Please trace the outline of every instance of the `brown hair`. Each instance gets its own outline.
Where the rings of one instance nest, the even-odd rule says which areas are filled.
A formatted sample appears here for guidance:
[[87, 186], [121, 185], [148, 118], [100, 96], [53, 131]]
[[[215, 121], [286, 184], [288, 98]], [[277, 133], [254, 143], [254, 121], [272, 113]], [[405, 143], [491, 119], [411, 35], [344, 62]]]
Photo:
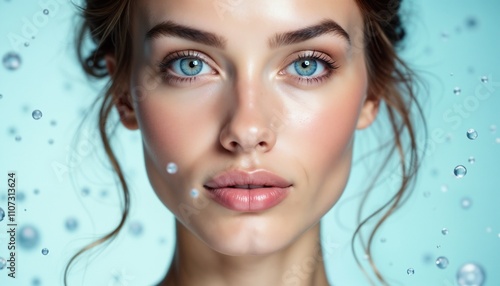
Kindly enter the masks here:
[[[366, 191], [358, 213], [359, 224], [352, 237], [352, 250], [359, 266], [363, 268], [356, 254], [354, 245], [362, 227], [375, 217], [380, 217], [366, 241], [361, 239], [362, 245], [377, 278], [382, 284], [387, 284], [371, 257], [371, 246], [375, 234], [385, 220], [400, 206], [411, 189], [411, 183], [414, 179], [419, 163], [419, 157], [415, 135], [414, 124], [409, 114], [414, 107], [423, 121], [421, 109], [413, 89], [415, 75], [402, 59], [397, 55], [396, 48], [405, 35], [399, 15], [401, 0], [356, 0], [364, 18], [363, 36], [369, 77], [368, 98], [384, 103], [394, 137], [392, 145], [383, 144], [391, 148], [385, 160], [386, 163], [395, 153], [399, 155], [402, 180], [397, 192], [388, 202], [366, 218], [361, 219], [361, 211], [377, 179], [374, 179]], [[105, 128], [110, 114], [121, 90], [118, 84], [130, 73], [131, 39], [130, 23], [131, 1], [127, 0], [118, 1], [112, 0], [86, 0], [84, 7], [80, 9], [83, 19], [76, 42], [78, 58], [85, 72], [94, 78], [104, 78], [109, 75], [104, 62], [105, 54], [114, 54], [116, 61], [116, 73], [111, 75], [110, 81], [103, 98], [96, 100], [95, 104], [102, 99], [98, 116], [100, 138], [110, 161], [119, 179], [123, 192], [124, 205], [120, 223], [106, 235], [81, 249], [69, 260], [64, 273], [64, 281], [66, 285], [69, 268], [76, 258], [86, 251], [116, 237], [126, 221], [130, 204], [128, 187], [117, 159], [109, 143], [109, 135]], [[88, 34], [95, 46], [89, 55], [84, 55], [84, 43]], [[405, 146], [404, 136], [408, 137], [409, 145]], [[369, 280], [371, 280], [367, 272], [363, 269]], [[383, 163], [379, 172], [385, 167]]]

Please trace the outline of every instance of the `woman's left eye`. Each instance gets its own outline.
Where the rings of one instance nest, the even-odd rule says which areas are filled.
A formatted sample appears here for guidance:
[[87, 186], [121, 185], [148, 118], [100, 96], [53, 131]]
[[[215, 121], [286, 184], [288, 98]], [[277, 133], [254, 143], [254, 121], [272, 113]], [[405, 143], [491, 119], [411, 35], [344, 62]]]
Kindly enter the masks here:
[[212, 74], [212, 69], [209, 65], [199, 58], [195, 57], [184, 57], [182, 58], [176, 59], [170, 62], [170, 68], [177, 76], [184, 77], [192, 77], [201, 75], [206, 74]]
[[325, 70], [325, 64], [321, 61], [317, 59], [309, 58], [304, 58], [295, 61], [286, 68], [286, 72], [289, 74], [296, 75], [300, 77], [314, 77], [322, 74]]

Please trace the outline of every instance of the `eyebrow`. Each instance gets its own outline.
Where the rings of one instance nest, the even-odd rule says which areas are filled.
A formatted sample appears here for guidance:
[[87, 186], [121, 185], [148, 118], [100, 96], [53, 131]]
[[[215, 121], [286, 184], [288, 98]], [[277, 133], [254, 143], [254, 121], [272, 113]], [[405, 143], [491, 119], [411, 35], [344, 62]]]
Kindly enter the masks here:
[[219, 48], [224, 49], [225, 47], [226, 40], [222, 37], [210, 32], [200, 30], [179, 24], [175, 23], [171, 21], [166, 21], [156, 25], [146, 33], [146, 40], [157, 38], [161, 36], [174, 36], [207, 45], [212, 46]]
[[272, 48], [277, 48], [281, 46], [294, 44], [301, 42], [330, 33], [335, 34], [346, 40], [350, 47], [351, 46], [351, 42], [349, 34], [337, 23], [334, 20], [326, 19], [318, 24], [294, 31], [278, 34], [271, 38], [268, 45]]
[[[165, 21], [156, 25], [146, 33], [146, 40], [158, 38], [161, 36], [173, 36], [189, 40], [203, 44], [216, 47], [222, 49], [224, 49], [226, 45], [226, 39], [223, 37], [216, 34], [179, 24], [172, 21]], [[297, 30], [283, 33], [275, 34], [269, 41], [269, 46], [272, 48], [276, 48], [301, 42], [330, 33], [333, 33], [346, 40], [350, 47], [351, 44], [350, 36], [342, 27], [333, 20], [327, 19], [316, 25], [314, 25]]]

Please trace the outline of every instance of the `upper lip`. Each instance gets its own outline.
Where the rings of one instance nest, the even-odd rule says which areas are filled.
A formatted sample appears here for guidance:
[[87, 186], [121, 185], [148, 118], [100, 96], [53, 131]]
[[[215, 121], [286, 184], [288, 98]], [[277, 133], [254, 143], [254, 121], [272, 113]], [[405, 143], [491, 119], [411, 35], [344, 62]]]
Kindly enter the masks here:
[[230, 170], [217, 175], [216, 175], [203, 186], [209, 189], [232, 188], [239, 188], [246, 189], [270, 187], [286, 188], [292, 185], [289, 181], [271, 172], [264, 170], [259, 170], [251, 172], [247, 172], [240, 170]]

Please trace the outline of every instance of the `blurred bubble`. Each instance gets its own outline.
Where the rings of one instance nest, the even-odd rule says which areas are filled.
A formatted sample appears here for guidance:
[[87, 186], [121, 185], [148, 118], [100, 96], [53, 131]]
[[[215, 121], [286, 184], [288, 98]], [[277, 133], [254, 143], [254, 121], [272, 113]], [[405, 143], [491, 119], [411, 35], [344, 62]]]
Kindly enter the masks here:
[[53, 139], [49, 139], [48, 142], [48, 144], [52, 145], [54, 142], [54, 140]]
[[487, 227], [486, 230], [487, 233], [491, 233], [492, 232], [492, 228], [491, 227]]
[[471, 207], [472, 203], [471, 199], [467, 198], [463, 198], [461, 202], [461, 205], [463, 209], [467, 209]]
[[24, 192], [17, 192], [16, 196], [16, 200], [20, 202], [21, 202], [25, 201], [26, 197], [26, 196]]
[[199, 191], [195, 188], [193, 188], [190, 193], [191, 197], [193, 198], [197, 198], [199, 195]]
[[6, 69], [11, 70], [15, 70], [19, 68], [21, 64], [21, 59], [19, 55], [17, 53], [13, 52], [10, 52], [3, 56], [3, 64]]
[[65, 228], [69, 231], [71, 232], [76, 230], [78, 226], [78, 221], [77, 219], [73, 217], [70, 217], [65, 220]]
[[88, 196], [90, 193], [90, 189], [86, 187], [82, 188], [81, 192], [83, 196]]
[[39, 232], [38, 231], [35, 227], [30, 225], [26, 225], [26, 226], [21, 227], [18, 232], [18, 242], [20, 246], [21, 247], [27, 249], [31, 249], [37, 246], [39, 242], [40, 238]]
[[171, 162], [169, 163], [168, 163], [166, 168], [167, 172], [167, 173], [172, 174], [173, 174], [177, 173], [178, 169], [178, 167], [175, 163]]
[[448, 190], [448, 186], [445, 184], [444, 183], [441, 187], [441, 191], [443, 192], [447, 192]]
[[1, 95], [0, 93], [0, 99], [4, 98], [3, 97], [2, 93]]
[[131, 222], [129, 226], [129, 231], [132, 235], [137, 236], [141, 235], [143, 231], [143, 226], [140, 222], [136, 221], [132, 222]]
[[40, 278], [36, 277], [32, 279], [32, 286], [39, 286], [41, 285], [41, 281]]
[[437, 267], [441, 269], [444, 269], [448, 267], [449, 263], [448, 259], [446, 257], [442, 256], [441, 256], [437, 258], [435, 262]]
[[454, 170], [454, 174], [456, 178], [463, 178], [467, 173], [467, 169], [462, 165], [458, 165]]
[[478, 136], [478, 134], [476, 130], [474, 129], [468, 129], [466, 134], [468, 139], [473, 140], [475, 140]]
[[30, 45], [30, 43], [29, 42], [25, 42], [24, 45], [25, 47], [29, 47]]
[[57, 121], [55, 120], [51, 120], [50, 123], [51, 126], [56, 126], [57, 125]]
[[490, 131], [491, 133], [495, 133], [497, 129], [497, 126], [493, 124], [491, 125], [490, 126]]
[[38, 195], [40, 192], [40, 190], [38, 189], [34, 189], [33, 193], [36, 195]]
[[5, 212], [0, 206], [0, 221], [4, 221], [3, 220], [5, 216]]
[[38, 120], [42, 118], [42, 112], [39, 110], [34, 110], [32, 113], [32, 115], [33, 119]]
[[454, 94], [456, 95], [460, 95], [461, 93], [461, 88], [459, 87], [455, 87], [453, 91]]
[[410, 275], [414, 275], [415, 274], [415, 270], [412, 268], [408, 268], [407, 270], [407, 274]]
[[432, 194], [428, 191], [424, 192], [423, 194], [425, 198], [429, 198], [431, 195]]
[[484, 282], [485, 278], [485, 274], [481, 266], [473, 263], [466, 263], [459, 268], [456, 275], [458, 286], [482, 286]]
[[442, 234], [444, 235], [448, 235], [449, 231], [447, 228], [443, 228], [441, 231]]
[[0, 270], [4, 269], [7, 263], [7, 261], [2, 257], [0, 257]]
[[468, 161], [470, 164], [474, 164], [475, 162], [475, 158], [472, 156], [470, 156], [468, 160]]
[[43, 255], [47, 255], [49, 252], [50, 251], [46, 248], [43, 248], [41, 252]]
[[474, 17], [468, 17], [467, 19], [466, 17], [465, 24], [467, 28], [471, 28], [471, 29], [476, 27], [477, 25], [477, 19]]
[[22, 140], [22, 137], [19, 135], [18, 134], [15, 138], [15, 140], [19, 142], [20, 141]]
[[481, 78], [481, 82], [484, 83], [488, 83], [488, 79], [489, 80], [487, 76], [482, 76]]
[[49, 10], [48, 9], [44, 9], [43, 12], [43, 14], [48, 15], [49, 14]]

